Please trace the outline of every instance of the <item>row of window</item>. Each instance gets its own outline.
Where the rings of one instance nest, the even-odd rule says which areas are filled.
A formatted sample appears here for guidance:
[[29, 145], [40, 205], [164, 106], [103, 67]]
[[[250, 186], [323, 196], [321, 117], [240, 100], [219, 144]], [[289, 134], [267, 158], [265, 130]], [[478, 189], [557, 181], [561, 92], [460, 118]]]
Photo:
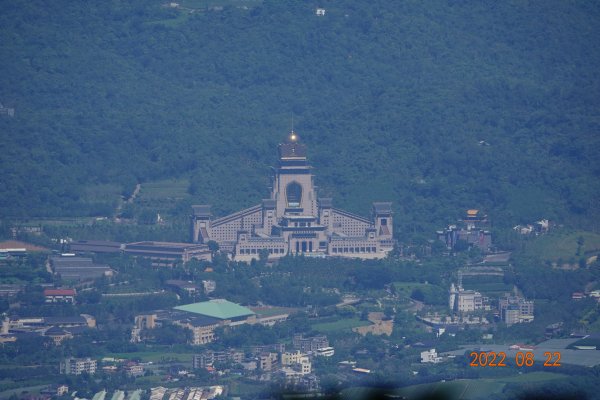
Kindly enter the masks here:
[[194, 340], [195, 344], [206, 344], [211, 342], [214, 341], [214, 334], [215, 333], [212, 332], [208, 333], [204, 333], [196, 335], [195, 334]]
[[[259, 249], [254, 248], [250, 249], [240, 249], [240, 253], [241, 255], [248, 254], [246, 255], [253, 254], [257, 254], [263, 249]], [[270, 255], [271, 254], [283, 254], [285, 253], [285, 249], [281, 248], [276, 248], [272, 249], [267, 249]]]
[[333, 247], [332, 249], [332, 253], [375, 253], [376, 251], [376, 247], [372, 247], [368, 246], [370, 247], [342, 247]]
[[363, 222], [354, 220], [347, 217], [341, 216], [334, 216], [334, 225], [333, 223], [334, 228], [340, 229], [343, 233], [348, 235], [355, 236], [363, 235], [366, 229], [369, 225]]
[[294, 222], [294, 227], [311, 227], [311, 222]]

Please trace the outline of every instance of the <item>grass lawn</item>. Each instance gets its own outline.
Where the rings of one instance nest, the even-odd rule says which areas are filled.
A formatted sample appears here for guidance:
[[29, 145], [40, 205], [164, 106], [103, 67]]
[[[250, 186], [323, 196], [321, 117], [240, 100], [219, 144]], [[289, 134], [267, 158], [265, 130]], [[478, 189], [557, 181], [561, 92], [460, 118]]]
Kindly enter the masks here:
[[263, 317], [268, 317], [287, 313], [288, 314], [292, 314], [298, 311], [298, 308], [278, 307], [249, 307], [256, 313]]
[[257, 394], [262, 392], [265, 388], [265, 384], [251, 384], [243, 382], [239, 380], [233, 380], [229, 382], [229, 396], [248, 396], [252, 394]]
[[12, 389], [0, 392], [0, 399], [6, 399], [12, 396], [13, 395], [17, 395], [17, 396], [21, 395], [22, 392], [28, 392], [29, 394], [33, 394], [33, 393], [37, 394], [42, 390], [46, 388], [49, 384], [44, 385], [26, 386], [14, 389]]
[[[408, 387], [398, 390], [398, 394], [412, 398], [432, 398], [455, 399], [467, 399], [467, 392], [473, 381], [469, 380], [456, 380], [458, 381], [443, 382], [439, 382], [428, 384], [422, 384]], [[491, 391], [483, 391], [484, 385], [477, 386], [479, 393], [491, 394]]]
[[398, 390], [398, 394], [412, 398], [422, 396], [429, 398], [459, 399], [463, 400], [488, 398], [493, 395], [501, 393], [507, 383], [535, 383], [565, 378], [568, 376], [562, 374], [539, 371], [529, 373], [494, 379], [459, 380], [409, 386]]
[[141, 359], [142, 362], [159, 362], [167, 360], [185, 363], [191, 363], [193, 357], [193, 353], [175, 353], [166, 351], [162, 352], [160, 351], [152, 352], [146, 351], [148, 352], [117, 353], [110, 353], [104, 356], [109, 357], [123, 359]]
[[351, 319], [342, 319], [337, 321], [331, 322], [317, 323], [311, 326], [314, 330], [325, 333], [330, 332], [345, 330], [350, 330], [355, 327], [366, 326], [372, 324], [368, 321], [364, 321], [357, 318], [353, 318]]
[[556, 373], [541, 371], [534, 372], [508, 377], [500, 378], [496, 380], [497, 382], [512, 383], [542, 382], [545, 381], [557, 380], [558, 379], [567, 378], [567, 375]]
[[490, 397], [493, 394], [497, 394], [502, 392], [506, 384], [498, 381], [490, 380], [469, 380], [464, 397], [466, 399], [482, 399]]
[[[483, 399], [488, 398], [492, 395], [501, 393], [506, 384], [488, 380], [456, 380], [454, 381], [415, 385], [402, 388], [387, 394], [389, 395], [393, 394], [406, 397], [410, 399], [422, 399], [426, 398], [455, 400], [454, 399], [468, 400]], [[377, 394], [372, 388], [358, 387], [354, 388], [349, 388], [343, 391], [343, 398], [351, 400], [365, 400], [371, 398], [385, 398], [389, 396], [373, 396]], [[390, 395], [389, 398], [394, 398]]]
[[151, 376], [144, 376], [136, 378], [136, 385], [140, 387], [153, 387], [160, 386], [162, 382], [163, 384], [164, 378], [165, 377], [158, 375], [153, 375]]
[[[544, 260], [548, 260], [555, 261], [561, 258], [566, 262], [571, 258], [579, 259], [586, 252], [600, 251], [600, 234], [584, 231], [574, 231], [566, 232], [556, 231], [549, 234], [540, 236], [532, 240], [527, 242], [525, 253], [532, 256], [536, 256]], [[584, 241], [581, 254], [577, 256], [578, 243], [577, 242], [579, 237], [583, 237]], [[590, 254], [586, 254], [586, 258], [590, 256]]]
[[513, 288], [513, 285], [508, 285], [501, 282], [496, 282], [494, 283], [464, 283], [463, 285], [466, 290], [472, 289], [481, 292], [485, 293], [494, 292], [502, 293], [507, 292], [511, 292]]
[[418, 288], [422, 290], [427, 290], [426, 288], [432, 285], [427, 284], [415, 282], [392, 282], [399, 296], [404, 296], [409, 299], [413, 291]]
[[159, 200], [173, 200], [182, 199], [188, 197], [189, 179], [184, 178], [182, 179], [170, 179], [144, 183], [141, 186], [139, 197], [140, 201]]

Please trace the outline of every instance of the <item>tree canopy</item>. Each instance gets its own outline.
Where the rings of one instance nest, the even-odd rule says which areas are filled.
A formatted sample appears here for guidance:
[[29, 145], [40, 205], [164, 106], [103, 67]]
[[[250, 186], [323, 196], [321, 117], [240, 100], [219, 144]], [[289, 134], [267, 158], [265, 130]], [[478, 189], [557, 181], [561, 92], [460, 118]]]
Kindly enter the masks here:
[[[600, 98], [600, 24], [600, 5], [592, 2], [449, 2], [327, 1], [318, 3], [327, 10], [326, 16], [315, 16], [315, 2], [269, 0], [246, 7], [227, 5], [219, 12], [201, 8], [192, 14], [148, 0], [132, 2], [33, 1], [5, 3], [0, 14], [0, 104], [16, 109], [14, 117], [0, 115], [1, 148], [0, 215], [8, 217], [87, 215], [113, 215], [118, 195], [132, 193], [135, 184], [170, 177], [189, 177], [189, 201], [213, 204], [217, 215], [256, 203], [267, 194], [269, 167], [275, 163], [275, 146], [289, 131], [293, 114], [294, 126], [308, 146], [322, 195], [335, 197], [336, 205], [364, 214], [373, 200], [393, 200], [401, 235], [428, 231], [433, 224], [455, 221], [466, 207], [484, 208], [497, 224], [508, 224], [544, 217], [587, 226], [599, 215], [598, 113]], [[97, 189], [115, 187], [111, 196], [98, 195]], [[188, 203], [170, 211], [184, 215]]]

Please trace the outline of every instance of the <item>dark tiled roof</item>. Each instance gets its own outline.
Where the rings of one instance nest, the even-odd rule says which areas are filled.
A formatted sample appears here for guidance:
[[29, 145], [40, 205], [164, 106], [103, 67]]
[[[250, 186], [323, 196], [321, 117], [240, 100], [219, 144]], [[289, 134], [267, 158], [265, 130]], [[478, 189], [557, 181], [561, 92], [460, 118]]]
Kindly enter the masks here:
[[168, 280], [164, 283], [171, 286], [175, 286], [181, 288], [193, 288], [197, 289], [199, 287], [198, 286], [190, 282], [182, 280]]
[[53, 263], [55, 273], [59, 274], [63, 279], [70, 280], [76, 280], [91, 279], [101, 277], [113, 270], [109, 266], [101, 264], [94, 264], [91, 259], [87, 259], [80, 257], [65, 257], [58, 259], [53, 259], [52, 263]]
[[69, 257], [57, 256], [52, 256], [51, 259], [53, 266], [58, 267], [84, 267], [93, 265], [93, 262], [91, 258], [85, 257], [67, 256]]
[[275, 208], [276, 206], [276, 200], [270, 199], [263, 199], [263, 203], [262, 201], [263, 207], [268, 208]]
[[171, 253], [178, 255], [182, 254], [186, 251], [197, 250], [208, 250], [205, 244], [198, 244], [174, 242], [143, 241], [143, 242], [128, 243], [125, 247], [125, 252], [129, 253], [140, 252], [148, 252]]
[[62, 336], [67, 335], [71, 332], [68, 332], [61, 328], [56, 326], [53, 326], [47, 330], [46, 331], [44, 334], [46, 336]]
[[293, 143], [283, 143], [279, 145], [279, 150], [280, 158], [306, 158], [307, 153], [306, 149], [306, 145], [295, 142]]
[[209, 205], [193, 205], [192, 207], [194, 216], [211, 216], [211, 206]]
[[320, 198], [318, 199], [319, 205], [320, 207], [327, 208], [331, 208], [333, 204], [332, 198]]
[[370, 225], [371, 221], [366, 218], [363, 217], [338, 208], [333, 208], [334, 213], [362, 222]]
[[387, 214], [392, 212], [391, 205], [393, 204], [390, 202], [374, 202], [373, 204], [373, 208], [376, 214]]
[[44, 292], [44, 296], [74, 296], [77, 294], [76, 293], [75, 289], [45, 289]]
[[85, 326], [78, 326], [64, 327], [64, 330], [74, 335], [77, 335], [81, 334], [89, 329], [90, 329], [87, 325]]
[[213, 220], [211, 224], [212, 228], [215, 228], [225, 223], [247, 216], [256, 213], [260, 213], [262, 210], [262, 205], [260, 204], [249, 208], [239, 211], [217, 219]]
[[50, 325], [71, 325], [76, 324], [83, 325], [87, 325], [87, 322], [85, 318], [81, 316], [72, 316], [70, 317], [44, 317], [45, 324]]
[[191, 325], [195, 327], [209, 326], [218, 324], [220, 321], [219, 319], [206, 316], [195, 316], [188, 319]]
[[95, 252], [110, 253], [119, 252], [121, 249], [121, 243], [116, 242], [106, 241], [81, 240], [76, 242], [71, 243], [70, 246], [71, 251], [78, 252]]
[[220, 320], [219, 319], [203, 315], [194, 314], [184, 311], [174, 309], [172, 310], [163, 310], [157, 311], [157, 316], [159, 320], [176, 321], [183, 323], [189, 323], [195, 327], [208, 326], [217, 324]]

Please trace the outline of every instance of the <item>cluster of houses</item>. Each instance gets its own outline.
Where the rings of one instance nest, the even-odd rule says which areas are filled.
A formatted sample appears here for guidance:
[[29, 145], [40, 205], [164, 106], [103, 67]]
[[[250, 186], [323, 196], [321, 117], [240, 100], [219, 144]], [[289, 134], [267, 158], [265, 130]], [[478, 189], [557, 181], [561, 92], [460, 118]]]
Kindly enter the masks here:
[[571, 296], [572, 301], [573, 300], [581, 300], [586, 298], [587, 297], [591, 298], [596, 299], [596, 301], [600, 303], [600, 290], [593, 290], [587, 293], [583, 292], [573, 292]]
[[549, 220], [543, 219], [530, 224], [522, 225], [517, 225], [512, 229], [522, 235], [532, 235], [530, 234], [538, 235], [547, 233], [550, 229], [551, 226]]
[[[530, 322], [534, 320], [534, 302], [516, 294], [512, 295], [508, 293], [498, 299], [498, 310], [500, 319], [508, 326], [519, 323]], [[453, 282], [451, 285], [449, 299], [449, 308], [451, 312], [456, 312], [462, 314], [472, 313], [478, 311], [488, 311], [492, 310], [491, 302], [489, 298], [484, 296], [479, 292], [474, 290], [465, 290], [461, 285], [455, 286]]]
[[269, 345], [253, 346], [245, 352], [240, 349], [230, 349], [223, 351], [216, 351], [208, 350], [194, 356], [193, 361], [193, 368], [204, 369], [212, 373], [221, 374], [235, 366], [243, 370], [245, 375], [261, 381], [274, 381], [283, 382], [286, 387], [292, 387], [310, 391], [318, 389], [319, 380], [312, 372], [312, 362], [315, 357], [329, 357], [334, 355], [334, 348], [330, 346], [327, 337], [323, 335], [304, 337], [300, 335], [294, 335], [292, 343], [292, 350], [286, 350], [286, 346], [281, 343]]
[[98, 365], [98, 360], [89, 357], [83, 358], [69, 357], [60, 362], [59, 368], [60, 374], [69, 375], [80, 375], [84, 374], [93, 375], [100, 371], [107, 373], [115, 373], [122, 372], [131, 377], [136, 377], [143, 376], [145, 372], [144, 365], [140, 363], [130, 360], [111, 358], [103, 358], [101, 361], [101, 366]]
[[[311, 391], [318, 390], [320, 380], [313, 374], [312, 364], [315, 357], [329, 357], [334, 355], [334, 348], [330, 346], [327, 337], [323, 335], [308, 337], [300, 335], [294, 335], [292, 342], [292, 349], [286, 350], [285, 344], [258, 345], [245, 349], [232, 348], [222, 351], [206, 350], [194, 355], [191, 364], [193, 369], [204, 369], [210, 373], [218, 375], [227, 375], [233, 369], [243, 372], [245, 376], [251, 379], [263, 382], [280, 382], [284, 387]], [[100, 368], [97, 360], [90, 358], [67, 358], [60, 363], [60, 373], [68, 375], [94, 374], [100, 371], [107, 373], [115, 373], [122, 372], [131, 377], [143, 376], [145, 372], [144, 364], [126, 360], [111, 358], [104, 358]], [[187, 371], [181, 370], [175, 374], [182, 375], [195, 376]]]
[[513, 295], [507, 293], [497, 301], [501, 319], [505, 324], [509, 326], [514, 324], [530, 322], [534, 320], [534, 302], [530, 300], [527, 300], [521, 296]]
[[[66, 340], [70, 339], [85, 332], [86, 330], [96, 328], [96, 321], [94, 316], [87, 314], [79, 314], [81, 315], [61, 316], [36, 316], [22, 317], [17, 315], [5, 316], [1, 323], [0, 336], [0, 343], [14, 342], [22, 338], [34, 336], [40, 336], [52, 339], [52, 343], [57, 346], [62, 344]], [[77, 292], [74, 288], [47, 288], [43, 290], [44, 302], [47, 304], [75, 304]]]

